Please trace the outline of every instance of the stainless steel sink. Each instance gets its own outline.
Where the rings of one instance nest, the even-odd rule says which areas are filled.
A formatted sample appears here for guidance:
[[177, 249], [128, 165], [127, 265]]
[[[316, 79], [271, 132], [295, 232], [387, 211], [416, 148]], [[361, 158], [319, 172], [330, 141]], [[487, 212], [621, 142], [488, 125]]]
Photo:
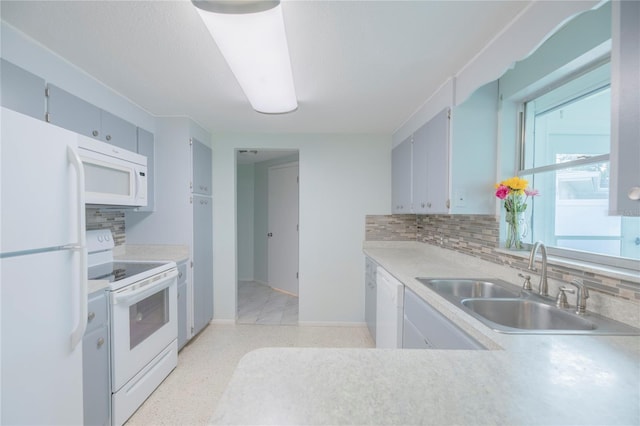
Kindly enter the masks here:
[[592, 330], [596, 328], [592, 322], [582, 317], [543, 303], [522, 299], [465, 299], [461, 303], [475, 314], [487, 320], [499, 325], [512, 329], [535, 330]]
[[417, 278], [418, 281], [440, 294], [458, 299], [465, 298], [510, 298], [519, 297], [520, 292], [514, 288], [510, 289], [498, 284], [501, 280], [473, 279], [439, 279]]
[[556, 307], [555, 300], [526, 291], [520, 290], [515, 286], [498, 279], [442, 278], [428, 278], [416, 277], [417, 280], [495, 331], [511, 334], [576, 334], [599, 335], [640, 335], [640, 329], [590, 312], [583, 315], [577, 315], [575, 307], [566, 309]]

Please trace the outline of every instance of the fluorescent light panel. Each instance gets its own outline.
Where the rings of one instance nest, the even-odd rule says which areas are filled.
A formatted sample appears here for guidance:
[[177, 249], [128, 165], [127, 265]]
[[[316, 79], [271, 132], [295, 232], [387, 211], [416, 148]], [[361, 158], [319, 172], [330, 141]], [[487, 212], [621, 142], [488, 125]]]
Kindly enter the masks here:
[[255, 13], [230, 14], [226, 13], [216, 13], [196, 8], [222, 53], [245, 94], [256, 111], [270, 114], [291, 112], [297, 108], [297, 103], [281, 7], [279, 4], [271, 9]]

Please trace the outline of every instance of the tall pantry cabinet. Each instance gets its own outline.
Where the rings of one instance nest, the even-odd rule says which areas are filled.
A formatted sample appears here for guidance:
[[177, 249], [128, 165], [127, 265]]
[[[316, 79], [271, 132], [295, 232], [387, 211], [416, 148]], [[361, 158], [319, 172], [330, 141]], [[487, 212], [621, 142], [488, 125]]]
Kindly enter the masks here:
[[213, 229], [212, 216], [213, 212], [211, 195], [212, 167], [211, 163], [212, 155], [211, 149], [193, 137], [191, 141], [192, 167], [191, 200], [193, 216], [193, 235], [192, 246], [193, 260], [192, 264], [193, 276], [193, 333], [196, 334], [204, 328], [213, 318], [213, 271], [212, 267], [213, 251]]
[[212, 202], [212, 150], [205, 144], [211, 138], [209, 133], [188, 118], [176, 117], [163, 117], [156, 120], [155, 145], [156, 196], [154, 212], [126, 212], [127, 244], [159, 244], [182, 245], [190, 247], [190, 257], [187, 262], [186, 275], [186, 292], [183, 288], [183, 296], [186, 300], [186, 324], [180, 320], [180, 335], [186, 335], [187, 341], [204, 328], [213, 317], [213, 235]]

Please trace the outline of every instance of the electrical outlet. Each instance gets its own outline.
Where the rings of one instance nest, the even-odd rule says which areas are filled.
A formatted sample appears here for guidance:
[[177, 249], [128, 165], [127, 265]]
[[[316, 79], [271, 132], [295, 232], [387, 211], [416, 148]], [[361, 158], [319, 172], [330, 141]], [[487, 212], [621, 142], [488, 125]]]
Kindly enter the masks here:
[[466, 203], [466, 192], [463, 190], [458, 189], [460, 190], [456, 190], [454, 200], [455, 198], [455, 206], [458, 207], [464, 207]]

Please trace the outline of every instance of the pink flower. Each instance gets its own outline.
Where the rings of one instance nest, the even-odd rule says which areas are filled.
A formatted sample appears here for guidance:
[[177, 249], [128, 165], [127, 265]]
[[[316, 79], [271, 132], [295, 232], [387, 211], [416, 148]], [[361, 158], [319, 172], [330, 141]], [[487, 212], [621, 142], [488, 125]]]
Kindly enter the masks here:
[[510, 191], [508, 187], [504, 185], [501, 185], [497, 187], [496, 194], [495, 194], [497, 198], [504, 200], [506, 198]]
[[530, 189], [528, 188], [524, 190], [526, 196], [531, 196], [531, 197], [539, 195], [539, 191], [536, 189]]

